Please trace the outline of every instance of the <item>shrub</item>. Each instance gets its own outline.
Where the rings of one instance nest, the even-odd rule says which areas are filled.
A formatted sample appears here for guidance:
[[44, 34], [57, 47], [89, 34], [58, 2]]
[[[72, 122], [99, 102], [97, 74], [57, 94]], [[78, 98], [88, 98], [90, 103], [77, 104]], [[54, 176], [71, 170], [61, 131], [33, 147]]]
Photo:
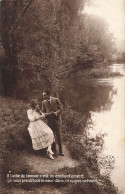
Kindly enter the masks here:
[[[15, 158], [14, 150], [29, 149], [31, 148], [31, 140], [27, 129], [28, 125], [28, 121], [26, 113], [28, 106], [21, 101], [15, 100], [10, 98], [6, 98], [0, 97], [0, 145], [0, 168], [1, 166], [0, 172], [3, 179], [2, 181], [4, 181], [6, 177], [6, 173], [14, 167], [17, 172], [26, 170], [25, 168], [24, 161], [21, 161], [21, 157], [18, 161], [18, 157], [15, 159]], [[14, 166], [14, 160], [17, 161], [16, 162], [16, 166]]]

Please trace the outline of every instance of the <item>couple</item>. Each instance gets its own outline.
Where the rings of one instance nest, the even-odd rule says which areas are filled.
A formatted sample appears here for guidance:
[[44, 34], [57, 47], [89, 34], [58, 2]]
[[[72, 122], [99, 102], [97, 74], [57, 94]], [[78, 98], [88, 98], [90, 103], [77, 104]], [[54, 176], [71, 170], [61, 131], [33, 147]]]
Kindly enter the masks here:
[[[36, 150], [47, 148], [47, 155], [50, 159], [54, 159], [53, 155], [56, 154], [57, 150], [56, 149], [56, 138], [58, 143], [59, 149], [59, 153], [61, 156], [65, 156], [64, 155], [62, 148], [62, 122], [61, 117], [62, 107], [59, 99], [51, 96], [49, 91], [44, 91], [43, 93], [43, 97], [44, 99], [42, 103], [42, 112], [40, 109], [38, 104], [36, 100], [32, 100], [31, 103], [31, 108], [27, 110], [28, 120], [29, 118], [30, 122], [28, 129], [30, 135], [32, 140], [33, 149]], [[44, 122], [47, 118], [47, 124]]]

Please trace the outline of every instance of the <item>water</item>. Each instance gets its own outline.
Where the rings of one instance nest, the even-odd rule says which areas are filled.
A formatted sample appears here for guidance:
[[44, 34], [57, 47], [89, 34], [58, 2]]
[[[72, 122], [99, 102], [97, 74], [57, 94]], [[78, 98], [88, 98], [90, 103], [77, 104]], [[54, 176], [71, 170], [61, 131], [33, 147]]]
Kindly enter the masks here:
[[110, 67], [111, 71], [121, 72], [124, 76], [122, 77], [118, 77], [105, 79], [79, 80], [68, 80], [64, 81], [65, 89], [64, 88], [65, 95], [60, 95], [65, 97], [65, 99], [62, 97], [62, 101], [67, 103], [75, 110], [80, 112], [87, 117], [91, 115], [91, 119], [93, 124], [93, 128], [90, 132], [92, 137], [96, 136], [98, 134], [107, 134], [104, 139], [104, 146], [101, 152], [97, 157], [106, 159], [108, 155], [113, 158], [112, 169], [110, 168], [106, 169], [105, 167], [101, 166], [101, 173], [104, 174], [109, 173], [111, 181], [118, 187], [120, 192], [123, 194], [125, 193], [125, 183], [124, 185], [125, 176], [125, 64], [115, 64]]

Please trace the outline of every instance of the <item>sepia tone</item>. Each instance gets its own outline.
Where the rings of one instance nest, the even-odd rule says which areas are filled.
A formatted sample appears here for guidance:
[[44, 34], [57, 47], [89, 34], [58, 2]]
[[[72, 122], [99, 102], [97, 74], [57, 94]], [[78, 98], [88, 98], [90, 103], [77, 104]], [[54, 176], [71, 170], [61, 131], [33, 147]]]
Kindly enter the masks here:
[[[124, 0], [83, 0], [1, 0], [0, 3], [0, 193], [25, 194], [30, 192], [35, 194], [53, 193], [66, 194], [75, 193], [83, 193], [87, 194], [108, 193], [110, 194], [125, 193], [125, 186], [124, 182], [125, 176], [125, 83], [125, 63]], [[42, 149], [34, 149], [34, 142], [41, 144], [45, 137], [45, 130], [50, 130], [51, 136], [51, 144], [48, 139]], [[48, 95], [49, 99], [45, 98], [44, 94]], [[27, 114], [30, 109], [30, 118]], [[33, 108], [33, 102], [37, 104]], [[33, 119], [33, 111], [36, 115]], [[41, 128], [38, 132], [38, 124]]]

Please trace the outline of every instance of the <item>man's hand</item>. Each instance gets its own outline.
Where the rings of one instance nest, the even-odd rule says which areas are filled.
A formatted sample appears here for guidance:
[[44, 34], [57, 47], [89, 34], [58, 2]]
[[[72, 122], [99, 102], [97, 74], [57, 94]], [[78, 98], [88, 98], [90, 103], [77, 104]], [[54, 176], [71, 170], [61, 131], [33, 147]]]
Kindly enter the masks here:
[[53, 115], [53, 111], [49, 112], [51, 113], [44, 113], [45, 115], [45, 117], [51, 117]]
[[54, 112], [52, 111], [48, 114], [51, 116], [52, 116]]
[[53, 116], [57, 116], [56, 117], [59, 115], [55, 112], [53, 112]]

